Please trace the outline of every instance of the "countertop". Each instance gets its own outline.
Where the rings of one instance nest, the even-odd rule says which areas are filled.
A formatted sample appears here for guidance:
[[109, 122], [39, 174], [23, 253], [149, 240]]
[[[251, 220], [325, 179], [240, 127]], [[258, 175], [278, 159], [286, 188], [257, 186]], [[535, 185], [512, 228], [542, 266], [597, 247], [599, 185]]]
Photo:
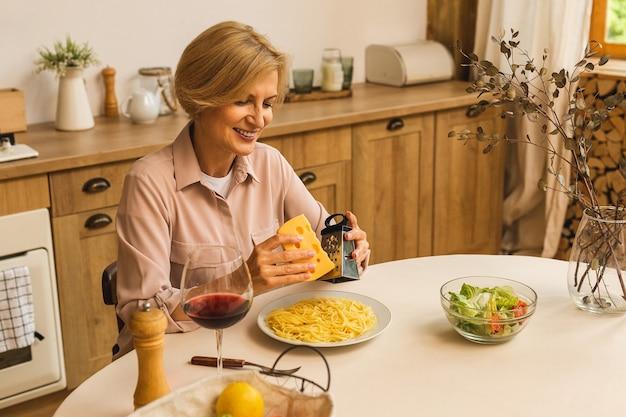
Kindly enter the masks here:
[[[175, 115], [160, 117], [155, 123], [148, 125], [136, 125], [123, 118], [97, 118], [95, 127], [91, 130], [75, 132], [56, 131], [52, 122], [27, 126], [29, 131], [16, 134], [16, 141], [31, 146], [39, 152], [39, 157], [10, 162], [0, 163], [0, 180], [22, 177], [117, 161], [139, 158], [171, 142], [189, 119], [180, 111]], [[466, 93], [467, 82], [448, 81], [401, 88], [364, 83], [353, 85], [353, 95], [349, 98], [284, 104], [277, 111], [273, 122], [264, 132], [263, 137], [271, 137], [312, 130], [427, 112], [465, 106], [475, 102], [475, 96]]]

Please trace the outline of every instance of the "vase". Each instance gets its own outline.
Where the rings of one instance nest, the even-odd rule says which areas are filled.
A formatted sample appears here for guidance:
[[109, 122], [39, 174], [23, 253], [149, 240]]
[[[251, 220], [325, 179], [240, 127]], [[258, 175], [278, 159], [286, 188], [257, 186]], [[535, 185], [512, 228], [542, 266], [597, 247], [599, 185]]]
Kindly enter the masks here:
[[82, 78], [83, 70], [78, 68], [67, 68], [65, 74], [60, 77], [58, 94], [55, 126], [57, 130], [68, 131], [75, 131], [91, 129], [94, 125], [94, 119], [90, 107], [83, 77]]
[[568, 287], [571, 298], [579, 309], [597, 313], [626, 313], [626, 209], [604, 206], [597, 210], [586, 209], [577, 230], [570, 256], [568, 272]]

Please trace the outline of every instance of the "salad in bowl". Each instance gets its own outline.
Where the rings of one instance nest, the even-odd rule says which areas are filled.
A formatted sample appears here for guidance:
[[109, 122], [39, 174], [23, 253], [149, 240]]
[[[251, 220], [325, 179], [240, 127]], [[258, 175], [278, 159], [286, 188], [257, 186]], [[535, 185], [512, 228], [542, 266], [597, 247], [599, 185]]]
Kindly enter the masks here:
[[457, 332], [470, 341], [487, 344], [501, 343], [510, 340], [526, 326], [535, 309], [537, 301], [537, 294], [533, 289], [519, 282], [505, 278], [484, 276], [471, 276], [458, 278], [446, 282], [441, 288], [440, 293], [442, 306], [449, 321]]

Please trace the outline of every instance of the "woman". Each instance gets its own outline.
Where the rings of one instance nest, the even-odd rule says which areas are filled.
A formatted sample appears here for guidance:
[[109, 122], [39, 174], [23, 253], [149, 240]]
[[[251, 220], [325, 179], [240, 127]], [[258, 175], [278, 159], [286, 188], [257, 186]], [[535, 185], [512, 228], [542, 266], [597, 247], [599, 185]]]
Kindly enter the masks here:
[[[168, 332], [186, 331], [198, 328], [181, 310], [179, 289], [182, 267], [190, 251], [198, 244], [217, 244], [238, 247], [247, 260], [256, 294], [281, 286], [308, 280], [313, 265], [293, 261], [312, 258], [313, 254], [303, 250], [283, 252], [274, 250], [283, 244], [298, 242], [298, 236], [275, 235], [278, 226], [296, 215], [304, 214], [319, 235], [328, 213], [310, 194], [288, 163], [278, 151], [257, 141], [264, 128], [273, 120], [273, 108], [283, 100], [286, 72], [286, 57], [249, 26], [234, 22], [224, 22], [208, 29], [191, 42], [182, 54], [177, 68], [175, 82], [177, 98], [192, 120], [180, 133], [172, 144], [137, 161], [126, 178], [122, 198], [118, 209], [117, 226], [119, 241], [117, 289], [117, 313], [126, 323], [141, 300], [150, 300], [165, 312], [169, 321]], [[369, 256], [369, 244], [353, 213], [347, 212], [353, 229], [346, 238], [357, 241], [353, 256], [362, 267], [366, 267]], [[132, 348], [131, 336], [126, 325], [118, 340], [121, 355]]]

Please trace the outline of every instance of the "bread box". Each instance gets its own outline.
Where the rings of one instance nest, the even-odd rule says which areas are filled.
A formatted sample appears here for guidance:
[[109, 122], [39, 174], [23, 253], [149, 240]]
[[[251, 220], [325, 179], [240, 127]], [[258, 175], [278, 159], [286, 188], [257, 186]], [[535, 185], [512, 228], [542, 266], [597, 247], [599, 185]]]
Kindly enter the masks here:
[[365, 66], [366, 78], [368, 82], [396, 86], [400, 86], [431, 82], [452, 79], [454, 72], [454, 61], [449, 51], [440, 43], [428, 40], [423, 40], [411, 44], [401, 45], [369, 45], [365, 52]]

